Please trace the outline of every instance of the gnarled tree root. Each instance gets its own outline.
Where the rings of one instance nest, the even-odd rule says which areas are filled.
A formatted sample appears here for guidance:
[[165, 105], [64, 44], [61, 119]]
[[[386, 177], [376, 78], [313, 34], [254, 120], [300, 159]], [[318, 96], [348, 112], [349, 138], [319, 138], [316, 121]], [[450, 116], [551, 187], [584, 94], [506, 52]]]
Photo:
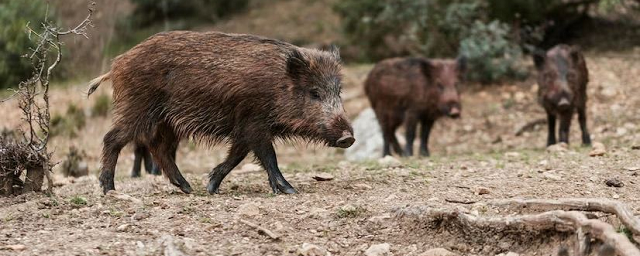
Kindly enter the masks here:
[[494, 200], [487, 202], [488, 205], [501, 206], [511, 206], [536, 210], [552, 210], [557, 209], [573, 211], [597, 211], [616, 215], [620, 220], [620, 222], [632, 232], [635, 236], [640, 236], [640, 219], [636, 218], [630, 210], [625, 205], [618, 201], [601, 198], [588, 199], [590, 198], [567, 198], [565, 199], [552, 200], [538, 199], [516, 199]]
[[462, 210], [438, 209], [424, 207], [414, 207], [401, 209], [396, 211], [396, 218], [440, 219], [446, 221], [452, 221], [468, 228], [483, 229], [522, 228], [524, 229], [535, 230], [555, 229], [562, 232], [573, 231], [583, 237], [587, 235], [599, 240], [613, 247], [618, 255], [625, 256], [636, 256], [640, 255], [640, 250], [631, 243], [624, 235], [617, 233], [612, 226], [599, 220], [589, 219], [583, 214], [579, 212], [559, 210], [555, 210], [533, 215], [520, 215], [501, 217], [485, 217], [477, 216], [460, 211]]

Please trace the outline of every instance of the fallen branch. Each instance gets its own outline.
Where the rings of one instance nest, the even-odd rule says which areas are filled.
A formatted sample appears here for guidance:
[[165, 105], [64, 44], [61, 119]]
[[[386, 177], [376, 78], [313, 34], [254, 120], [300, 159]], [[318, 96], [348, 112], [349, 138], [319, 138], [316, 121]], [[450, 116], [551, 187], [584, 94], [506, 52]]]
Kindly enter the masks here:
[[477, 203], [477, 201], [465, 199], [446, 198], [445, 198], [445, 201], [450, 203], [465, 204], [473, 204]]
[[246, 220], [240, 219], [240, 222], [244, 224], [257, 230], [259, 234], [267, 236], [272, 239], [275, 240], [279, 240], [280, 238], [281, 237], [277, 234], [252, 222]]
[[616, 215], [624, 226], [628, 228], [633, 234], [640, 235], [640, 220], [634, 216], [632, 212], [623, 204], [618, 201], [601, 198], [601, 199], [568, 198], [566, 199], [551, 200], [537, 199], [516, 199], [496, 200], [490, 201], [486, 204], [497, 206], [514, 206], [524, 208], [543, 210], [552, 210], [557, 209], [573, 211], [597, 211]]
[[640, 255], [640, 251], [623, 234], [617, 233], [612, 226], [602, 221], [589, 219], [583, 214], [579, 212], [556, 210], [533, 215], [520, 215], [501, 217], [486, 217], [476, 216], [457, 210], [437, 209], [431, 208], [420, 207], [416, 208], [407, 208], [396, 211], [396, 218], [419, 218], [438, 219], [446, 221], [454, 221], [467, 228], [485, 229], [523, 228], [531, 230], [555, 230], [563, 232], [568, 231], [580, 231], [590, 234], [592, 237], [612, 246], [615, 250], [617, 254], [623, 256]]
[[516, 131], [515, 136], [520, 136], [525, 132], [532, 131], [536, 126], [546, 124], [547, 122], [548, 121], [544, 118], [540, 118], [529, 122], [524, 125]]

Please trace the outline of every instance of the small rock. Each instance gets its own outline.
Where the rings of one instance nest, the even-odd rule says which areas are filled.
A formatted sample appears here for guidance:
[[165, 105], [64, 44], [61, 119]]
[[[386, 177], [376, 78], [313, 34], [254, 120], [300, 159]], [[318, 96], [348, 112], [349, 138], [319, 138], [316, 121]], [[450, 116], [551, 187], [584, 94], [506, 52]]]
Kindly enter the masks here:
[[624, 186], [623, 182], [616, 178], [611, 178], [613, 179], [607, 179], [605, 182], [606, 185], [610, 187], [622, 187]]
[[599, 142], [594, 142], [592, 145], [592, 149], [589, 153], [589, 156], [593, 157], [598, 156], [602, 156], [607, 153], [605, 145]]
[[458, 255], [446, 249], [442, 248], [433, 248], [435, 249], [430, 249], [418, 255], [419, 256], [456, 256]]
[[640, 150], [640, 145], [635, 145], [630, 148], [633, 150]]
[[21, 244], [16, 244], [14, 245], [6, 245], [5, 248], [10, 249], [16, 251], [21, 251], [26, 249], [26, 246]]
[[623, 136], [627, 134], [628, 132], [628, 130], [624, 127], [618, 127], [616, 130], [616, 135], [619, 136]]
[[476, 195], [480, 195], [489, 194], [490, 192], [490, 190], [488, 188], [484, 187], [477, 187], [475, 191]]
[[307, 215], [308, 218], [321, 219], [325, 219], [329, 217], [330, 216], [330, 212], [328, 210], [321, 208], [312, 208], [308, 214]]
[[129, 224], [125, 224], [118, 226], [116, 229], [117, 232], [126, 232], [130, 229], [131, 225]]
[[309, 243], [303, 243], [300, 249], [298, 249], [298, 255], [303, 256], [323, 256], [327, 255], [327, 251], [324, 249], [316, 245]]
[[521, 103], [519, 102], [523, 102], [523, 100], [524, 100], [526, 96], [523, 92], [519, 91], [515, 93], [514, 96], [515, 101]]
[[547, 151], [550, 152], [555, 153], [564, 152], [568, 151], [568, 146], [567, 144], [562, 142], [563, 143], [559, 143], [551, 145], [547, 147]]
[[237, 212], [238, 214], [246, 216], [255, 216], [260, 214], [260, 211], [258, 205], [254, 203], [246, 203], [244, 204], [239, 206]]
[[558, 181], [562, 180], [562, 177], [553, 173], [554, 172], [546, 172], [543, 174], [545, 178], [556, 181]]
[[134, 214], [131, 218], [133, 219], [131, 220], [139, 221], [148, 218], [150, 215], [150, 213], [145, 211], [141, 212], [138, 212]]
[[383, 158], [379, 159], [378, 158], [378, 163], [383, 166], [385, 167], [389, 167], [393, 168], [402, 166], [402, 165], [401, 161], [392, 156], [388, 155]]
[[390, 244], [386, 243], [381, 243], [383, 244], [378, 244], [372, 245], [366, 250], [364, 254], [367, 256], [379, 256], [390, 255]]
[[519, 256], [519, 254], [514, 252], [509, 252], [504, 256]]
[[366, 184], [362, 183], [357, 183], [359, 184], [355, 184], [351, 186], [355, 189], [365, 190], [369, 190], [373, 188], [372, 187]]
[[260, 165], [253, 163], [247, 163], [242, 166], [240, 170], [240, 173], [247, 173], [258, 172], [262, 171], [262, 167]]
[[613, 194], [612, 198], [614, 199], [618, 199], [621, 197], [617, 194]]
[[384, 215], [374, 216], [368, 219], [369, 222], [378, 223], [379, 223], [385, 220], [390, 219], [391, 219], [391, 216], [388, 214], [382, 214]]
[[317, 181], [329, 181], [334, 179], [334, 176], [332, 174], [324, 172], [320, 173], [319, 173], [313, 176], [312, 178]]
[[624, 169], [628, 171], [636, 171], [640, 170], [640, 166], [631, 166], [629, 167], [625, 167]]
[[517, 152], [507, 152], [506, 154], [505, 152], [505, 157], [510, 158], [519, 158], [521, 154]]
[[142, 205], [143, 204], [142, 200], [136, 198], [118, 191], [112, 190], [110, 190], [107, 194], [107, 196], [110, 196], [117, 199], [125, 201], [129, 201], [133, 203], [138, 205]]

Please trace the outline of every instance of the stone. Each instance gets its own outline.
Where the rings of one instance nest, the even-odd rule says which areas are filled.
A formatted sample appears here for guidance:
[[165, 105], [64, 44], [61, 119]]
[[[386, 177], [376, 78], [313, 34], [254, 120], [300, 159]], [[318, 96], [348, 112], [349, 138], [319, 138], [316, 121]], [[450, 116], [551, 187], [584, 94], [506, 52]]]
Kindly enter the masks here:
[[568, 145], [565, 143], [556, 143], [558, 144], [554, 144], [547, 147], [547, 151], [550, 152], [555, 153], [564, 152], [568, 151]]
[[375, 113], [371, 107], [364, 110], [353, 120], [352, 125], [354, 131], [355, 141], [353, 145], [345, 150], [345, 158], [350, 161], [358, 161], [369, 160], [378, 158], [382, 155], [383, 139], [381, 130], [377, 119]]
[[394, 157], [389, 155], [388, 155], [383, 158], [378, 159], [378, 163], [384, 167], [390, 168], [401, 167], [402, 165], [401, 161]]
[[390, 244], [386, 243], [381, 243], [383, 244], [378, 244], [372, 245], [366, 250], [364, 254], [367, 256], [381, 256], [390, 255]]
[[488, 188], [484, 187], [477, 187], [475, 191], [476, 195], [480, 195], [489, 194], [490, 192], [490, 190]]
[[303, 256], [323, 256], [327, 255], [327, 251], [319, 246], [309, 243], [303, 243], [301, 247], [301, 248], [298, 249], [298, 255]]
[[593, 157], [598, 156], [602, 156], [606, 154], [607, 153], [605, 145], [599, 142], [594, 142], [592, 145], [592, 149], [589, 153], [589, 156]]
[[624, 183], [618, 179], [616, 178], [610, 178], [612, 179], [607, 179], [605, 182], [606, 185], [610, 187], [623, 187], [624, 185]]
[[332, 174], [324, 172], [320, 173], [319, 173], [313, 176], [312, 178], [317, 181], [329, 181], [334, 179], [334, 176]]
[[543, 173], [543, 175], [546, 179], [555, 180], [553, 181], [558, 181], [562, 180], [562, 177], [559, 175], [555, 174], [555, 172], [550, 171], [548, 172]]
[[364, 190], [369, 190], [373, 188], [369, 185], [362, 183], [358, 183], [351, 186], [355, 189]]
[[12, 245], [6, 245], [5, 248], [16, 251], [22, 251], [26, 249], [26, 246], [21, 244], [16, 244]]
[[251, 217], [254, 216], [256, 216], [260, 214], [260, 211], [258, 205], [254, 203], [246, 203], [244, 204], [239, 206], [237, 212], [238, 214]]
[[457, 256], [458, 254], [452, 252], [446, 249], [442, 248], [433, 248], [435, 249], [430, 249], [420, 254], [417, 255], [419, 256]]

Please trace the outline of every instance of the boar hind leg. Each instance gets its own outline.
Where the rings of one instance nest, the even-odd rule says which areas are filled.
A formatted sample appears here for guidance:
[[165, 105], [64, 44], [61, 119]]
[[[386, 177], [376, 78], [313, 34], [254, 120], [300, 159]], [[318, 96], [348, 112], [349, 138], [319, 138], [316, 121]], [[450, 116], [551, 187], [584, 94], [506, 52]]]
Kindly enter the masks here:
[[569, 143], [569, 133], [571, 122], [572, 113], [562, 113], [560, 116], [559, 138], [559, 142]]
[[151, 141], [149, 148], [154, 159], [154, 161], [164, 173], [172, 184], [178, 187], [185, 193], [191, 193], [192, 190], [189, 183], [186, 180], [181, 174], [172, 155], [177, 148], [178, 144], [178, 140], [173, 132], [166, 125], [159, 128], [157, 133]]
[[105, 194], [110, 190], [115, 190], [114, 180], [115, 170], [119, 154], [124, 146], [131, 141], [131, 135], [122, 128], [120, 127], [114, 127], [104, 136], [103, 143], [103, 149], [101, 163], [102, 165], [99, 180]]
[[556, 144], [556, 115], [552, 113], [549, 111], [547, 111], [548, 125], [548, 133], [547, 146], [549, 146], [555, 144]]
[[404, 156], [408, 157], [413, 155], [413, 147], [416, 134], [417, 121], [418, 121], [416, 117], [412, 114], [408, 114], [406, 117], [405, 122], [405, 126], [406, 134], [405, 132], [406, 143], [404, 152]]
[[245, 144], [237, 143], [232, 144], [227, 157], [224, 162], [215, 167], [211, 172], [209, 176], [210, 180], [208, 185], [207, 190], [210, 194], [219, 193], [219, 187], [222, 181], [230, 172], [234, 168], [247, 156], [250, 150]]
[[275, 151], [271, 142], [263, 142], [255, 145], [252, 149], [255, 155], [268, 174], [269, 180], [270, 185], [272, 189], [272, 192], [276, 194], [280, 192], [287, 194], [293, 194], [297, 193], [295, 189], [286, 181], [278, 167], [276, 155]]
[[583, 145], [590, 145], [591, 143], [590, 135], [587, 128], [587, 120], [585, 107], [582, 107], [578, 109], [578, 117], [581, 130], [582, 134], [582, 141]]
[[429, 137], [431, 129], [434, 123], [434, 120], [433, 120], [425, 118], [421, 120], [421, 128], [420, 155], [426, 157], [430, 155], [428, 147]]
[[[136, 143], [134, 149], [134, 162], [131, 174], [131, 177], [140, 177], [141, 175], [141, 167], [145, 152], [148, 152], [146, 148], [146, 147]], [[145, 163], [146, 165], [146, 160]]]
[[400, 124], [402, 120], [395, 118], [391, 117], [386, 120], [387, 121], [381, 124], [383, 135], [384, 144], [383, 145], [383, 157], [387, 155], [391, 155], [391, 147], [398, 155], [403, 155], [404, 153], [395, 135], [395, 131]]

